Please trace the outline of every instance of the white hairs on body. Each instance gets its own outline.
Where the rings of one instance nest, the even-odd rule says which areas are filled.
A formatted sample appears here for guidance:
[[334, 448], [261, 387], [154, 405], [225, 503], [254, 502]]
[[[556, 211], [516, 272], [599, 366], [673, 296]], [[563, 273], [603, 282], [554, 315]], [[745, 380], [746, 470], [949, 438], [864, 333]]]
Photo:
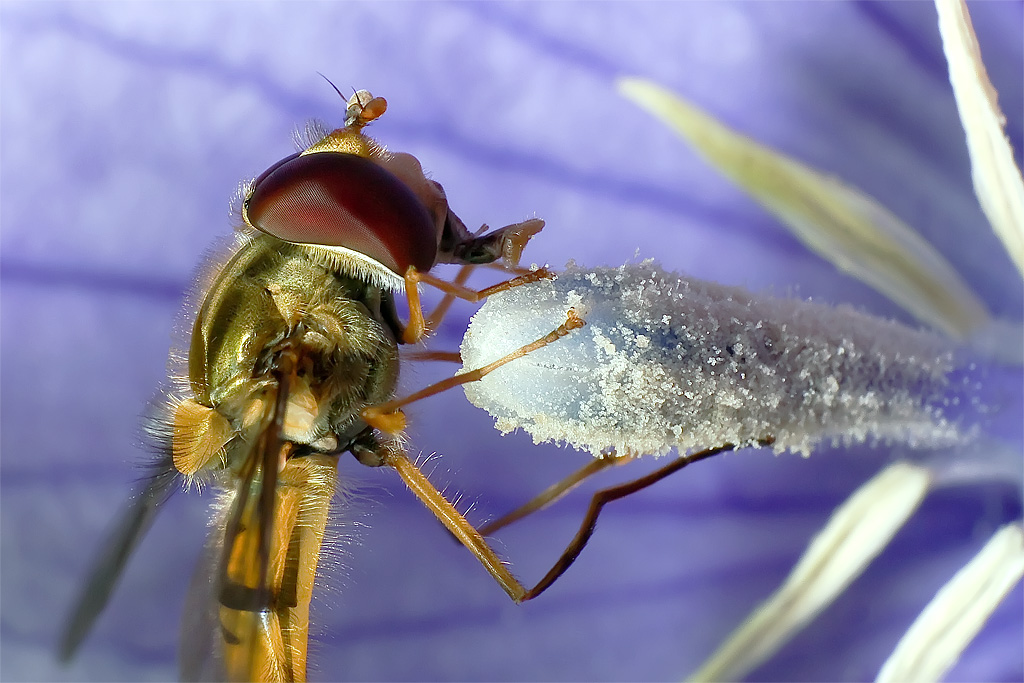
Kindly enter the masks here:
[[962, 369], [950, 343], [937, 335], [861, 313], [848, 306], [833, 307], [801, 300], [755, 295], [744, 290], [668, 273], [650, 260], [617, 268], [584, 269], [572, 263], [555, 279], [517, 287], [490, 297], [473, 318], [460, 349], [465, 369], [479, 368], [558, 327], [571, 307], [586, 321], [586, 326], [463, 387], [469, 400], [493, 415], [501, 432], [524, 429], [539, 442], [555, 441], [597, 454], [614, 448], [619, 454], [663, 454], [675, 449], [681, 453], [730, 443], [740, 446], [774, 438], [773, 448], [808, 454], [819, 443], [895, 442], [918, 448], [940, 448], [962, 443], [969, 435], [949, 414], [976, 384]]

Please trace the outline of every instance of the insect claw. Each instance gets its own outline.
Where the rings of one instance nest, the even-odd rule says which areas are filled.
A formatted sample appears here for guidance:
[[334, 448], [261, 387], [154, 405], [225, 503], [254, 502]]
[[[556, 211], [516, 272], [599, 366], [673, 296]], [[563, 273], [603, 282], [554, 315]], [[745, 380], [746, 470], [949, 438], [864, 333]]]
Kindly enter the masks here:
[[574, 308], [569, 308], [566, 314], [567, 318], [566, 322], [563, 326], [566, 331], [570, 331], [584, 327], [586, 324], [585, 320], [578, 316]]

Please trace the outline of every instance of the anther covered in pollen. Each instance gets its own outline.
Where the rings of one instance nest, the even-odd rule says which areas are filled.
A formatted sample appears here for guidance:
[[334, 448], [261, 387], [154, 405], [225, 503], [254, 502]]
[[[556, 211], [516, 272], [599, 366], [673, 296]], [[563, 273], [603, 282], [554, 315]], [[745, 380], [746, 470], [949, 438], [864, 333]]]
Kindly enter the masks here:
[[859, 312], [853, 308], [751, 294], [745, 290], [668, 273], [650, 261], [614, 268], [585, 269], [572, 264], [555, 279], [518, 287], [491, 297], [475, 316], [461, 347], [465, 367], [476, 368], [557, 326], [571, 307], [587, 322], [585, 327], [464, 387], [469, 400], [493, 415], [501, 431], [526, 430], [537, 441], [563, 442], [596, 455], [611, 448], [621, 453], [662, 454], [676, 448], [680, 453], [722, 444], [751, 445], [774, 438], [773, 448], [809, 454], [818, 443], [898, 442], [915, 447], [944, 447], [962, 442], [971, 432], [948, 414], [969, 378], [959, 372], [957, 357], [948, 342], [936, 335]]

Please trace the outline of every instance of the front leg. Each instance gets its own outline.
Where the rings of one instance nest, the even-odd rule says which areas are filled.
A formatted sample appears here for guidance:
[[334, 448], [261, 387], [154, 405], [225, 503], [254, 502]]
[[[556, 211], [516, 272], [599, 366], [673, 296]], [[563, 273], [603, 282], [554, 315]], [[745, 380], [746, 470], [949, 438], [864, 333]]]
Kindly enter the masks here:
[[409, 309], [409, 319], [402, 336], [402, 342], [406, 344], [416, 343], [425, 335], [426, 327], [418, 287], [419, 282], [427, 283], [448, 294], [470, 302], [478, 302], [493, 294], [510, 289], [517, 286], [555, 277], [555, 273], [545, 268], [540, 268], [481, 290], [473, 290], [462, 285], [442, 280], [426, 272], [421, 272], [411, 266], [405, 273], [405, 288]]
[[416, 401], [466, 383], [478, 380], [500, 367], [554, 342], [587, 324], [571, 307], [566, 313], [566, 321], [554, 330], [542, 337], [480, 368], [461, 373], [440, 381], [403, 398], [392, 400], [382, 404], [367, 407], [362, 410], [361, 416], [365, 423], [386, 433], [395, 434], [405, 429], [405, 417], [400, 408]]

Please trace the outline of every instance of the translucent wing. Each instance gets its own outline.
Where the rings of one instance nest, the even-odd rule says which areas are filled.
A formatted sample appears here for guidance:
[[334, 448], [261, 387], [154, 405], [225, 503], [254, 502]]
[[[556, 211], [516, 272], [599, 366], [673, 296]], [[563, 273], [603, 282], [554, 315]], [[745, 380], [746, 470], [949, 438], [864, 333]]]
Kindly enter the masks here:
[[182, 678], [188, 680], [273, 681], [305, 681], [309, 605], [330, 501], [333, 494], [338, 455], [311, 454], [293, 457], [293, 445], [282, 438], [285, 414], [294, 377], [295, 359], [288, 353], [283, 353], [273, 374], [279, 379], [275, 400], [268, 404], [259, 432], [241, 466], [236, 487], [227, 494], [227, 514], [212, 535], [193, 581], [183, 620], [183, 643], [180, 661]]
[[153, 470], [142, 489], [129, 500], [116, 525], [110, 532], [73, 608], [58, 642], [58, 655], [61, 661], [66, 662], [70, 660], [91, 629], [93, 624], [106, 605], [120, 577], [129, 557], [152, 524], [160, 507], [176, 488], [176, 475], [169, 452], [153, 465]]
[[270, 622], [276, 597], [271, 594], [268, 577], [274, 520], [275, 493], [281, 447], [280, 428], [287, 399], [286, 387], [281, 386], [270, 417], [265, 422], [252, 454], [247, 461], [233, 501], [224, 534], [218, 591], [220, 625], [227, 680], [252, 681], [293, 680], [286, 662], [282, 661], [283, 647], [278, 638], [280, 629]]
[[181, 625], [179, 660], [179, 673], [182, 681], [224, 681], [227, 676], [224, 665], [222, 639], [219, 627], [219, 607], [217, 589], [222, 546], [221, 542], [223, 530], [213, 532], [205, 546], [193, 575], [186, 599]]

